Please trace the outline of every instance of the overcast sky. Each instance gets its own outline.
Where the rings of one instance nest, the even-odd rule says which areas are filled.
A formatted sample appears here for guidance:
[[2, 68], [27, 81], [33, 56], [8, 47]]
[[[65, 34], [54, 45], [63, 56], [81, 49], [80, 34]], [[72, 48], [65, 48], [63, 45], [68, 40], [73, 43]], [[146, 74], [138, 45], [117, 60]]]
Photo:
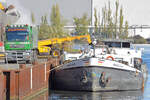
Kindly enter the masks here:
[[[140, 25], [143, 24], [149, 24], [150, 26], [150, 0], [119, 0], [120, 5], [124, 6], [123, 7], [124, 15], [127, 20], [128, 20], [131, 25], [136, 24]], [[100, 8], [104, 6], [106, 4], [108, 4], [108, 1], [111, 1], [111, 7], [114, 8], [115, 8], [115, 1], [117, 0], [93, 0], [96, 2], [95, 6], [99, 6]]]
[[[91, 5], [88, 4], [92, 1], [90, 0], [0, 0], [1, 1], [6, 1], [11, 4], [11, 3], [16, 4], [16, 2], [21, 6], [26, 9], [26, 11], [30, 12], [31, 11], [35, 13], [37, 19], [40, 20], [40, 18], [42, 15], [49, 14], [52, 6], [54, 4], [57, 2], [58, 2], [61, 10], [62, 15], [69, 18], [69, 17], [77, 14], [79, 9], [80, 9], [80, 13], [81, 12], [91, 11], [90, 10]], [[124, 9], [125, 20], [126, 19], [127, 19], [131, 25], [136, 24], [141, 25], [146, 24], [150, 25], [150, 0], [119, 0], [121, 6], [122, 5]], [[100, 9], [105, 6], [108, 2], [109, 1], [111, 1], [112, 7], [113, 8], [114, 8], [115, 2], [115, 0], [93, 0], [94, 2], [94, 7], [99, 6], [99, 10]], [[65, 11], [67, 12], [63, 12], [64, 11]], [[69, 12], [68, 14], [66, 13]], [[65, 15], [63, 14], [65, 13]]]
[[[91, 12], [91, 6], [90, 4], [91, 0], [0, 0], [0, 2], [5, 1], [10, 4], [12, 4], [16, 6], [16, 8], [20, 9], [22, 17], [23, 17], [21, 21], [20, 22], [24, 21], [24, 23], [30, 23], [30, 19], [29, 21], [31, 11], [34, 12], [36, 19], [36, 20], [39, 24], [41, 16], [47, 14], [49, 16], [52, 5], [56, 3], [56, 1], [59, 5], [61, 14], [62, 14], [65, 19], [69, 19], [72, 20], [72, 17], [77, 15], [81, 16], [83, 13], [87, 13], [90, 14]], [[129, 22], [129, 25], [150, 25], [150, 0], [119, 0], [121, 6], [122, 4], [123, 8], [124, 14], [125, 19]], [[94, 7], [97, 7], [101, 12], [102, 7], [109, 3], [107, 2], [110, 1], [111, 3], [111, 7], [114, 8], [115, 8], [115, 1], [117, 0], [93, 0], [94, 4]], [[150, 38], [150, 34], [148, 30], [146, 33]], [[144, 34], [144, 31], [143, 32]]]
[[[64, 18], [65, 19], [73, 21], [72, 18], [72, 17], [77, 15], [79, 16], [84, 15], [82, 14], [86, 12], [89, 13], [90, 11], [90, 6], [91, 6], [89, 2], [91, 1], [89, 0], [7, 0], [8, 3], [11, 4], [15, 5], [16, 8], [22, 11], [21, 15], [26, 16], [28, 16], [31, 11], [35, 13], [34, 14], [36, 18], [38, 23], [40, 22], [42, 14], [43, 15], [47, 15], [49, 16], [50, 15], [52, 6], [53, 5], [57, 3], [58, 3], [60, 10], [61, 14]], [[48, 20], [49, 22], [50, 18], [48, 16]]]

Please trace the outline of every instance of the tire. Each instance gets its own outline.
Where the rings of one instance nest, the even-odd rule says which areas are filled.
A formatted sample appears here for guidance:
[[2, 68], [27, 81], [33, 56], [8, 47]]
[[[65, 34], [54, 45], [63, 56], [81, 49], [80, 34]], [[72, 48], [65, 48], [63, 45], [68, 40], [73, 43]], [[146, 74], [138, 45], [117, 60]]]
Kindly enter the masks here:
[[51, 55], [53, 58], [57, 58], [60, 57], [61, 54], [59, 49], [52, 49], [51, 51]]

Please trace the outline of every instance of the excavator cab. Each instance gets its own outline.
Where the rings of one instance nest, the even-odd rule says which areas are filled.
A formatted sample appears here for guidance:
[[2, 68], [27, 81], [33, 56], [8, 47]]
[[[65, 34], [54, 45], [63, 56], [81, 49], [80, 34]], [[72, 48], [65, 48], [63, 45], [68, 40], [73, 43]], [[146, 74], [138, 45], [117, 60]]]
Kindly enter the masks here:
[[0, 11], [1, 9], [0, 17], [4, 19], [3, 21], [5, 21], [2, 23], [6, 24], [10, 23], [14, 23], [20, 18], [20, 14], [16, 8], [12, 5], [7, 6], [9, 7], [4, 7], [0, 1]]
[[7, 7], [5, 11], [6, 15], [13, 16], [20, 17], [20, 15], [18, 11], [17, 11], [13, 5], [10, 5], [8, 8]]
[[2, 4], [1, 2], [0, 4], [0, 8], [6, 15], [15, 16], [20, 16], [20, 15], [13, 5], [9, 5], [6, 9]]

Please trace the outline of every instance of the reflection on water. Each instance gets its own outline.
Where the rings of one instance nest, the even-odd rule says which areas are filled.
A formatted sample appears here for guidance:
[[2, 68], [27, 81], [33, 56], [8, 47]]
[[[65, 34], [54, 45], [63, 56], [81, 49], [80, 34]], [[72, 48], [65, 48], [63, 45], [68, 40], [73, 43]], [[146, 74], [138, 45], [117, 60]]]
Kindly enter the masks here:
[[150, 100], [150, 45], [136, 45], [136, 47], [140, 48], [144, 48], [144, 50], [142, 56], [143, 62], [147, 64], [148, 70], [149, 74], [148, 72], [149, 76], [148, 74], [148, 79], [146, 83], [143, 97], [144, 97], [144, 100]]
[[24, 99], [27, 100], [51, 100], [53, 99], [48, 99], [49, 97], [48, 91], [45, 92], [40, 94], [33, 97], [29, 99]]
[[142, 91], [126, 91], [122, 92], [124, 91], [120, 92], [80, 92], [64, 91], [51, 91], [49, 98], [49, 100], [142, 100], [143, 98]]
[[49, 97], [48, 95], [48, 91], [44, 93], [39, 96], [35, 96], [37, 97], [30, 99], [33, 100], [143, 100], [143, 95], [142, 91], [129, 91], [113, 92], [81, 92], [77, 91], [79, 92], [67, 91], [49, 91]]

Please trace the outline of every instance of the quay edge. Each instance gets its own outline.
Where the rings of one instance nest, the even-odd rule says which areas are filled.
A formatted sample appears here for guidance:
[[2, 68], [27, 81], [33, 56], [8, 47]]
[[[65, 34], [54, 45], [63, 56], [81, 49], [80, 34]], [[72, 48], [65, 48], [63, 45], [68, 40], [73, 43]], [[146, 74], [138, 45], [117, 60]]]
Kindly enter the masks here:
[[[49, 85], [50, 71], [52, 66], [57, 66], [59, 63], [59, 59], [52, 59], [52, 58], [45, 62], [42, 63], [36, 62], [32, 65], [28, 65], [22, 64], [18, 65], [19, 67], [19, 69], [2, 69], [1, 67], [0, 74], [0, 100], [19, 100], [17, 99], [22, 100], [28, 97], [32, 97], [32, 95], [36, 95], [35, 94], [48, 89], [50, 84]], [[5, 66], [9, 66], [9, 64], [5, 64]], [[14, 68], [16, 65], [17, 64], [14, 64]]]

